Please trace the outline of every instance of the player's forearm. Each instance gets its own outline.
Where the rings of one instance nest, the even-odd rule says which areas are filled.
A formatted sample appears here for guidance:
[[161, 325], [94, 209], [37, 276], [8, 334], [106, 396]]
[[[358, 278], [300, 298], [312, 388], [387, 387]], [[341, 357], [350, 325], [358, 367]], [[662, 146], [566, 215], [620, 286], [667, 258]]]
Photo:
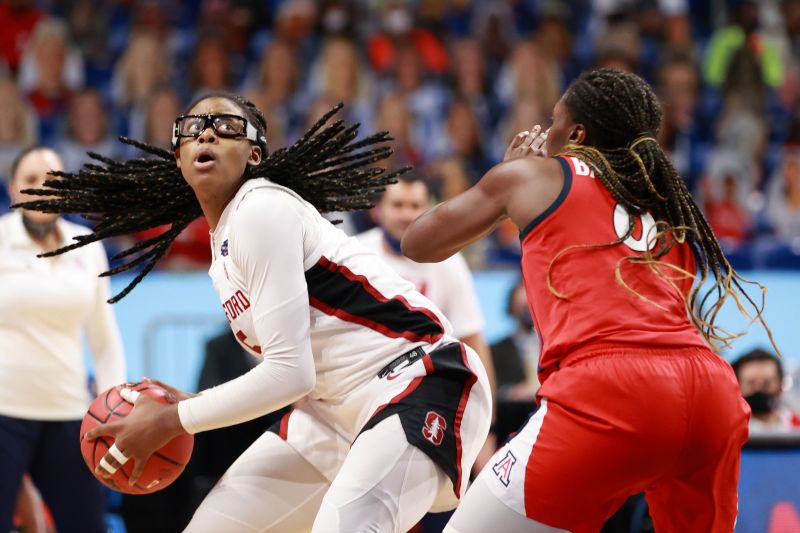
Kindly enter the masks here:
[[269, 358], [238, 378], [207, 390], [198, 396], [179, 402], [178, 409], [181, 425], [189, 434], [237, 424], [253, 419], [286, 406], [306, 395], [313, 389], [316, 377], [309, 346], [308, 351], [302, 358], [287, 357], [283, 358]]

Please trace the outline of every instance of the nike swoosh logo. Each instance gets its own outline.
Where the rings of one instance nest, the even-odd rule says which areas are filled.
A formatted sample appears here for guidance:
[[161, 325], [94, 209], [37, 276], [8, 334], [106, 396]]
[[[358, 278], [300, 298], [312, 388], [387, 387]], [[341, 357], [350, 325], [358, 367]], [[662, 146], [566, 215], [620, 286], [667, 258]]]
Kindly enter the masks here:
[[386, 377], [387, 380], [393, 380], [397, 378], [401, 374], [391, 374]]

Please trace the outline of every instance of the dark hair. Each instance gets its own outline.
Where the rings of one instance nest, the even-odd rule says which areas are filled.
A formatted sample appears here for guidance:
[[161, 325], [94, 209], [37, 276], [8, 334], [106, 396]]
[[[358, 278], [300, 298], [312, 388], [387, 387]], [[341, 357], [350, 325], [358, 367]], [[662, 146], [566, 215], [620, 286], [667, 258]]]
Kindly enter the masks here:
[[784, 376], [784, 371], [780, 359], [774, 354], [766, 350], [760, 348], [756, 348], [740, 356], [731, 363], [738, 381], [739, 379], [742, 368], [753, 362], [769, 361], [774, 363], [777, 369], [779, 378], [782, 383]]
[[[751, 320], [759, 320], [772, 340], [772, 336], [762, 317], [765, 287], [742, 278], [728, 262], [708, 222], [688, 191], [684, 182], [656, 140], [662, 116], [661, 106], [651, 87], [638, 76], [611, 69], [600, 69], [584, 73], [569, 86], [564, 97], [565, 104], [574, 122], [583, 124], [587, 133], [584, 145], [568, 145], [563, 153], [582, 159], [589, 165], [616, 201], [629, 212], [629, 230], [616, 241], [600, 245], [578, 245], [562, 250], [551, 262], [550, 268], [563, 253], [573, 249], [613, 246], [625, 241], [634, 231], [636, 216], [650, 211], [657, 221], [658, 232], [655, 249], [640, 256], [625, 257], [617, 265], [616, 280], [643, 300], [649, 299], [627, 286], [621, 274], [621, 265], [624, 261], [649, 265], [663, 279], [677, 289], [676, 282], [682, 279], [697, 278], [696, 274], [657, 260], [669, 252], [675, 243], [689, 243], [699, 269], [699, 277], [686, 300], [693, 321], [708, 341], [728, 346], [729, 341], [741, 335], [730, 333], [715, 325], [715, 319], [729, 296], [733, 298], [740, 311]], [[743, 284], [754, 284], [761, 290], [761, 301], [758, 305], [743, 289]], [[697, 295], [709, 275], [709, 270], [715, 282], [701, 298]], [[676, 276], [662, 274], [656, 265], [671, 267]], [[746, 300], [756, 312], [752, 318], [741, 301]], [[548, 285], [555, 296], [564, 297], [552, 287], [548, 270]]]
[[[174, 153], [136, 140], [120, 137], [121, 141], [156, 157], [117, 161], [92, 152], [88, 154], [99, 163], [86, 164], [78, 173], [54, 172], [50, 174], [66, 179], [45, 181], [45, 189], [25, 190], [28, 194], [52, 197], [23, 203], [13, 206], [53, 213], [77, 213], [97, 223], [92, 234], [75, 237], [76, 242], [40, 256], [58, 255], [96, 241], [167, 225], [168, 229], [154, 237], [135, 244], [117, 254], [114, 258], [129, 261], [100, 275], [107, 276], [129, 270], [143, 263], [143, 268], [123, 290], [108, 301], [113, 304], [128, 294], [166, 253], [174, 240], [189, 223], [202, 215], [200, 204], [176, 165]], [[243, 180], [264, 177], [295, 192], [321, 212], [367, 209], [374, 205], [374, 196], [409, 168], [388, 172], [373, 164], [390, 156], [392, 151], [386, 143], [392, 139], [387, 132], [380, 132], [355, 142], [359, 124], [347, 126], [341, 119], [327, 123], [343, 106], [339, 104], [322, 116], [292, 147], [279, 149], [263, 159], [259, 165], [244, 173]], [[241, 96], [224, 93], [211, 93], [191, 104], [188, 109], [210, 97], [225, 98], [238, 105], [262, 136], [266, 130], [266, 121], [254, 104]]]

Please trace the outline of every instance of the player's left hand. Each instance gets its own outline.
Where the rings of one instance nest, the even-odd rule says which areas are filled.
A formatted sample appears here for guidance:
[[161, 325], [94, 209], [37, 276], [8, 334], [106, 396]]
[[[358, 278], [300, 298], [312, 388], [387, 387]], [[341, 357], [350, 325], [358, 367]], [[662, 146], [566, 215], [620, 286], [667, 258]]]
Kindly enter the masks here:
[[[149, 457], [175, 437], [185, 432], [180, 423], [177, 403], [162, 404], [146, 395], [125, 387], [119, 391], [122, 398], [135, 405], [129, 415], [123, 419], [101, 425], [88, 431], [83, 437], [90, 440], [105, 436], [114, 438], [113, 450], [109, 450], [104, 456], [104, 461], [96, 468], [95, 473], [107, 479], [129, 460], [134, 460], [134, 466], [128, 482], [133, 486], [138, 480]], [[104, 466], [103, 462], [109, 465], [110, 469]]]
[[519, 133], [513, 138], [504, 155], [503, 161], [529, 156], [547, 157], [545, 143], [549, 130], [542, 131], [541, 125], [536, 125], [529, 131], [524, 131]]

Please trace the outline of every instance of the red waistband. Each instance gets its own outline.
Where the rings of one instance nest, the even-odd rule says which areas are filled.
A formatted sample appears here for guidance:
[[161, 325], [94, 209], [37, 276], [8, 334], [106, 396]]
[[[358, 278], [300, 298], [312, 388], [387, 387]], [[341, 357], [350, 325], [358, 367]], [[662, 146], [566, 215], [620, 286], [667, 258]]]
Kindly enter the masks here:
[[634, 344], [616, 343], [592, 343], [568, 354], [560, 361], [559, 368], [571, 366], [581, 361], [592, 358], [608, 356], [621, 357], [629, 356], [638, 357], [666, 357], [687, 356], [693, 354], [699, 354], [719, 356], [706, 347], [692, 346], [668, 346], [648, 347]]

